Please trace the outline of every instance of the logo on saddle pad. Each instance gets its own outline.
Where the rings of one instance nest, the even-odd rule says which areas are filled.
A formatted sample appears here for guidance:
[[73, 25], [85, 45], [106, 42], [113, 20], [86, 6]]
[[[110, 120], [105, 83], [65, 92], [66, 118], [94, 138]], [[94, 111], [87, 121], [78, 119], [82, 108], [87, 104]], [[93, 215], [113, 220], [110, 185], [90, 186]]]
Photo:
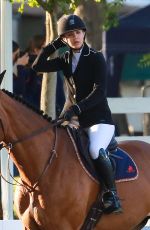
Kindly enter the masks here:
[[131, 165], [129, 165], [127, 171], [128, 173], [132, 173], [136, 171], [135, 170]]

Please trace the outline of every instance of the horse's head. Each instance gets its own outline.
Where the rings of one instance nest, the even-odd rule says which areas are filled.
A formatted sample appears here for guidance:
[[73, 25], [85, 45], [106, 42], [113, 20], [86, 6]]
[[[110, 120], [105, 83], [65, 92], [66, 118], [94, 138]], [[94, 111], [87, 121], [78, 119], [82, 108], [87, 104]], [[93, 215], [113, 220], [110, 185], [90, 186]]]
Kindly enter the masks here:
[[[0, 110], [1, 111], [0, 114], [0, 142], [3, 140], [4, 136], [4, 125], [2, 119], [2, 111]], [[3, 79], [6, 72], [6, 70], [5, 70], [1, 73], [0, 74], [0, 86], [1, 84]]]

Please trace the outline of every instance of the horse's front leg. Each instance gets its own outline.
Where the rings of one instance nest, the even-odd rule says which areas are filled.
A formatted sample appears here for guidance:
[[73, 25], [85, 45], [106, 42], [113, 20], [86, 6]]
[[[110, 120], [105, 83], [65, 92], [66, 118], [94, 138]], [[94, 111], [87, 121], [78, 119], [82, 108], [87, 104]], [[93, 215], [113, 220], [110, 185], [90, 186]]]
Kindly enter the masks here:
[[23, 225], [23, 230], [30, 230], [24, 226]]
[[[23, 230], [33, 230], [32, 228], [28, 228], [23, 225]], [[34, 230], [40, 230], [38, 227], [36, 228], [34, 228]]]

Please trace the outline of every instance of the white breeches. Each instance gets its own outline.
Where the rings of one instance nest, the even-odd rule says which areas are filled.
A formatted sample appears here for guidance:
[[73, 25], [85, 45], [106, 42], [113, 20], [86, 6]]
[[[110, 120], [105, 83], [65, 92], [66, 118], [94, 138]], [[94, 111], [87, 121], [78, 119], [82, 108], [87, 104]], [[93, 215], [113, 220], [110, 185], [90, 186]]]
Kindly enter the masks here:
[[90, 143], [90, 149], [89, 147], [90, 154], [92, 158], [93, 159], [97, 159], [99, 155], [99, 151], [102, 147], [105, 151], [108, 146], [113, 136], [115, 131], [115, 127], [114, 125], [106, 124], [98, 124], [91, 126], [92, 127], [86, 129], [87, 132], [89, 137]]

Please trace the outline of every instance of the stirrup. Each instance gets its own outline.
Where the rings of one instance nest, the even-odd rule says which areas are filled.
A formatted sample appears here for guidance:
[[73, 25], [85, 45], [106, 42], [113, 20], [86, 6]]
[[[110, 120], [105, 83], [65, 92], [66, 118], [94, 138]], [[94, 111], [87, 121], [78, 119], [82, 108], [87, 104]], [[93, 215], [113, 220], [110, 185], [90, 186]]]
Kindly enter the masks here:
[[103, 205], [104, 213], [108, 214], [112, 213], [116, 213], [117, 214], [122, 213], [122, 209], [120, 201], [118, 195], [117, 197], [117, 193], [114, 191], [107, 191], [107, 192], [103, 194], [102, 201]]

